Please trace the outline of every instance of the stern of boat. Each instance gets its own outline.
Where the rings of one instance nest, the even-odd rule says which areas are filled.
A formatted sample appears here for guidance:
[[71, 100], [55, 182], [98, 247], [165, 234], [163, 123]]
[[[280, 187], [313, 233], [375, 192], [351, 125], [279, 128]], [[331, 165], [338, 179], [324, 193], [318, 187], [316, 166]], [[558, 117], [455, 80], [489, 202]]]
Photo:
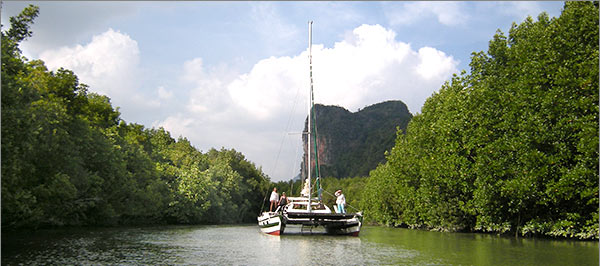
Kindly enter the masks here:
[[345, 219], [341, 219], [326, 225], [325, 226], [326, 230], [328, 234], [338, 235], [342, 235], [359, 236], [360, 231], [362, 226], [363, 217], [361, 212], [355, 213], [352, 217]]

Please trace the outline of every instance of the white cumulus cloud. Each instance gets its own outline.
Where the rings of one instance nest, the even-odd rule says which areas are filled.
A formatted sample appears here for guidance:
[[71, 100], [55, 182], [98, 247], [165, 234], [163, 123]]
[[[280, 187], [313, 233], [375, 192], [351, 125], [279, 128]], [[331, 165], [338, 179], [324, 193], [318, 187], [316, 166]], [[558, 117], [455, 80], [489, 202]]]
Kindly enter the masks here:
[[129, 89], [135, 84], [131, 83], [136, 79], [139, 61], [139, 51], [137, 42], [131, 39], [128, 35], [110, 29], [99, 35], [94, 36], [91, 42], [85, 45], [77, 45], [73, 47], [63, 47], [56, 50], [48, 50], [41, 53], [40, 57], [50, 69], [56, 69], [62, 67], [74, 70], [80, 79], [92, 87], [96, 91], [105, 94], [111, 95], [120, 94], [125, 90]]
[[189, 91], [189, 97], [186, 109], [190, 112], [197, 114], [201, 114], [206, 112], [210, 112], [212, 118], [217, 114], [229, 111], [229, 107], [232, 107], [230, 96], [225, 87], [229, 84], [236, 74], [224, 66], [205, 68], [202, 58], [195, 58], [185, 62], [183, 66], [183, 70], [182, 79], [193, 87]]
[[110, 28], [106, 31], [93, 37], [89, 43], [82, 45], [66, 46], [55, 49], [46, 50], [40, 53], [40, 57], [51, 71], [61, 67], [72, 70], [78, 77], [81, 83], [89, 85], [91, 91], [109, 96], [114, 107], [120, 107], [124, 118], [129, 121], [139, 121], [151, 111], [161, 106], [161, 100], [168, 100], [171, 94], [163, 88], [159, 88], [158, 98], [153, 98], [142, 91], [142, 70], [139, 65], [140, 52], [137, 41], [133, 40], [130, 36]]
[[[277, 179], [292, 177], [290, 170], [299, 158], [293, 151], [283, 151], [277, 167], [272, 166], [284, 131], [301, 131], [306, 113], [306, 101], [309, 85], [308, 50], [292, 56], [270, 57], [257, 62], [249, 72], [240, 74], [229, 71], [226, 67], [208, 68], [199, 57], [183, 63], [182, 79], [190, 85], [186, 113], [179, 113], [160, 121], [155, 121], [154, 125], [164, 127], [175, 135], [186, 136], [203, 151], [212, 147], [233, 147], [260, 165], [265, 166], [265, 171]], [[363, 25], [354, 29], [352, 33], [328, 48], [319, 43], [312, 47], [315, 102], [323, 104], [343, 106], [351, 111], [386, 100], [403, 100], [412, 113], [417, 113], [426, 99], [457, 71], [458, 62], [446, 53], [430, 47], [423, 47], [416, 50], [409, 44], [396, 39], [396, 33], [379, 25]], [[284, 128], [287, 122], [291, 120], [291, 128]]]
[[[424, 47], [415, 52], [409, 44], [395, 40], [395, 32], [378, 25], [363, 25], [354, 29], [351, 37], [335, 43], [333, 48], [326, 48], [321, 45], [313, 45], [313, 72], [315, 91], [315, 101], [319, 103], [337, 105], [353, 110], [385, 100], [398, 99], [405, 101], [413, 113], [420, 112], [420, 108], [426, 98], [456, 71], [457, 61], [443, 52], [430, 47]], [[306, 51], [293, 57], [273, 57], [259, 61], [250, 72], [240, 76], [227, 86], [230, 95], [234, 103], [261, 119], [267, 119], [281, 112], [286, 106], [285, 101], [293, 97], [299, 87], [305, 96], [309, 85], [308, 55]]]
[[429, 47], [424, 47], [419, 49], [418, 54], [419, 59], [419, 63], [417, 66], [417, 71], [423, 78], [428, 79], [436, 78], [438, 79], [446, 79], [448, 74], [456, 71], [455, 66], [456, 66], [455, 62], [453, 58], [448, 56], [443, 52], [433, 48]]

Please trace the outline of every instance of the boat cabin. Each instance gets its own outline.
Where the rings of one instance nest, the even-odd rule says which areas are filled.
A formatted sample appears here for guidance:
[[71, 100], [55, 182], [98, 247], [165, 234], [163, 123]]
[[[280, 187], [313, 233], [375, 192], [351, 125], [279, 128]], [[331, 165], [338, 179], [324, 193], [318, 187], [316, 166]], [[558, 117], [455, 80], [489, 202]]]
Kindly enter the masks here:
[[[308, 205], [309, 199], [306, 197], [287, 197], [290, 203], [284, 206], [284, 211], [290, 213], [306, 213], [308, 210]], [[331, 209], [314, 197], [311, 201], [311, 212], [318, 213], [331, 213]]]

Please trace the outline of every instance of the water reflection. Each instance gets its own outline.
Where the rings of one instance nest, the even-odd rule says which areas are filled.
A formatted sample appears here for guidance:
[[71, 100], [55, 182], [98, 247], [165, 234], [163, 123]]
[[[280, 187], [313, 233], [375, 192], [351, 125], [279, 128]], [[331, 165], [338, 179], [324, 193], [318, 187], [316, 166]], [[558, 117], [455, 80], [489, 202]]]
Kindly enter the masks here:
[[23, 234], [2, 233], [2, 265], [59, 264], [85, 264], [204, 265], [327, 265], [331, 264], [352, 265], [544, 265], [598, 265], [598, 242], [561, 241], [544, 239], [526, 239], [477, 234], [444, 233], [365, 226], [360, 237], [311, 235], [293, 235], [273, 236], [262, 234], [255, 225], [243, 226], [187, 226], [70, 230], [49, 230]]
[[485, 234], [455, 233], [444, 233], [414, 230], [376, 227], [368, 231], [364, 236], [363, 241], [367, 240], [392, 246], [415, 250], [419, 251], [419, 255], [404, 262], [408, 264], [450, 264], [473, 265], [598, 265], [598, 242], [523, 238], [507, 237]]

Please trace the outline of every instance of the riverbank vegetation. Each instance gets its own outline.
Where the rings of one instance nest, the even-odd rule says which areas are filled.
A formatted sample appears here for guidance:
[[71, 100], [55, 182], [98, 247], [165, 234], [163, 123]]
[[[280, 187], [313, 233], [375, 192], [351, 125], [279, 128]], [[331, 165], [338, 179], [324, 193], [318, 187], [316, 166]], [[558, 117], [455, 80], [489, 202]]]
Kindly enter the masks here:
[[[381, 164], [366, 177], [322, 179], [324, 202], [331, 207], [335, 200], [330, 193], [343, 188], [348, 204], [365, 212], [365, 221], [386, 225], [449, 231], [508, 233], [525, 236], [555, 236], [586, 239], [598, 239], [598, 87], [598, 2], [567, 2], [560, 17], [551, 19], [545, 14], [512, 26], [507, 37], [499, 31], [490, 42], [488, 51], [473, 53], [470, 64], [471, 70], [455, 76], [425, 102], [420, 114], [413, 116], [406, 130], [397, 132], [394, 147], [386, 153], [386, 162]], [[37, 7], [29, 6], [18, 16], [10, 19], [11, 28], [2, 32], [2, 147], [2, 229], [79, 225], [108, 225], [154, 223], [225, 223], [254, 222], [273, 186], [292, 195], [299, 195], [301, 181], [272, 183], [258, 168], [233, 149], [199, 151], [185, 138], [174, 139], [165, 129], [148, 129], [140, 125], [123, 121], [108, 97], [88, 92], [87, 86], [79, 83], [76, 75], [65, 68], [50, 72], [40, 60], [28, 60], [22, 56], [18, 44], [33, 33], [28, 29], [38, 13]]]
[[420, 114], [413, 116], [405, 135], [398, 131], [395, 145], [387, 155], [387, 162], [371, 172], [361, 199], [361, 208], [365, 210], [367, 219], [381, 224], [453, 231], [470, 231], [555, 236], [586, 239], [598, 239], [598, 137], [598, 78], [598, 35], [598, 2], [566, 2], [561, 17], [549, 19], [544, 12], [535, 21], [529, 18], [520, 24], [513, 24], [507, 37], [499, 30], [490, 42], [488, 51], [473, 53], [470, 65], [472, 71], [455, 76], [425, 102]]
[[262, 199], [270, 183], [256, 166], [245, 159], [242, 154], [232, 149], [211, 150], [205, 153], [199, 151], [185, 138], [174, 139], [165, 129], [147, 129], [140, 125], [123, 121], [117, 109], [113, 108], [108, 97], [88, 92], [87, 86], [78, 82], [78, 78], [72, 71], [64, 69], [49, 71], [42, 61], [25, 59], [18, 47], [19, 43], [33, 34], [29, 28], [39, 11], [36, 6], [28, 6], [20, 15], [10, 19], [11, 28], [2, 32], [2, 133], [1, 137], [2, 167], [2, 229], [8, 229], [56, 226], [105, 225], [157, 223], [234, 223], [255, 221]]

